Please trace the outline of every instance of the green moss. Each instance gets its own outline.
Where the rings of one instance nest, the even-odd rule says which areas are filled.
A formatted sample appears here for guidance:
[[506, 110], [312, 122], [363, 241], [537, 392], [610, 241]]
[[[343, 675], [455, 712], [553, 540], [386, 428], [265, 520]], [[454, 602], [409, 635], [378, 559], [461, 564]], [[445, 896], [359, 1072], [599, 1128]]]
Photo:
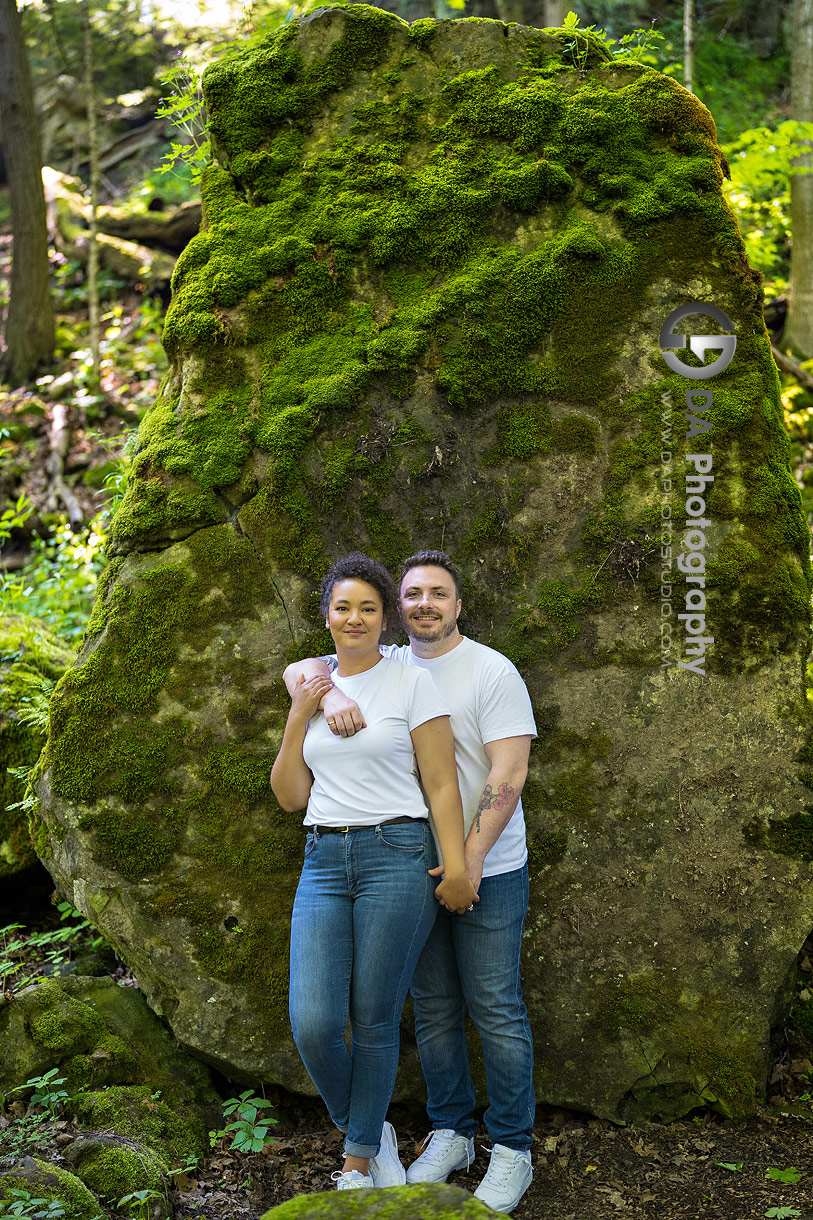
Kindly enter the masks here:
[[[745, 1036], [731, 1040], [729, 1030], [736, 1027], [736, 1016], [725, 1011], [720, 1001], [694, 996], [692, 987], [687, 989], [688, 1000], [677, 982], [654, 973], [633, 975], [607, 986], [594, 1018], [594, 1026], [611, 1043], [628, 1034], [642, 1038], [657, 1028], [661, 1044], [672, 1045], [672, 1053], [676, 1060], [685, 1060], [698, 1080], [696, 1105], [706, 1102], [730, 1118], [743, 1118], [753, 1113], [757, 1101], [754, 1068], [761, 1055], [748, 1046]], [[651, 1082], [642, 1081], [634, 1097], [628, 1097], [622, 1105], [625, 1111], [620, 1117], [630, 1119], [645, 1117], [671, 1117], [669, 1087], [660, 1086], [654, 1071]], [[711, 1031], [717, 1028], [724, 1031], [718, 1038]], [[685, 1112], [685, 1104], [681, 1099], [679, 1112]]]
[[0, 1174], [0, 1200], [2, 1200], [5, 1188], [12, 1188], [28, 1192], [33, 1198], [44, 1199], [47, 1204], [58, 1201], [62, 1204], [64, 1215], [72, 1220], [96, 1220], [99, 1215], [99, 1202], [78, 1177], [60, 1166], [32, 1157], [31, 1162], [23, 1171], [10, 1170]]
[[757, 816], [743, 826], [743, 838], [751, 845], [772, 851], [780, 855], [792, 856], [805, 861], [813, 861], [813, 809], [809, 806], [804, 810], [784, 818], [769, 818], [766, 822]]
[[[531, 869], [538, 869], [559, 863], [566, 856], [569, 842], [569, 834], [563, 830], [550, 830], [541, 835], [529, 832], [528, 843], [528, 856]], [[530, 807], [524, 800], [524, 807]], [[527, 794], [524, 788], [523, 797]]]
[[165, 1174], [170, 1167], [169, 1161], [145, 1146], [133, 1146], [110, 1142], [105, 1146], [99, 1141], [93, 1141], [96, 1146], [85, 1152], [80, 1151], [76, 1159], [75, 1173], [95, 1194], [113, 1202], [134, 1191], [151, 1190], [163, 1194], [166, 1188]]
[[159, 1097], [154, 1096], [155, 1090], [151, 1085], [133, 1086], [113, 1086], [102, 1091], [80, 1094], [72, 1098], [69, 1107], [71, 1113], [83, 1126], [97, 1130], [106, 1129], [129, 1134], [143, 1143], [161, 1158], [169, 1158], [176, 1165], [191, 1156], [202, 1156], [206, 1146], [204, 1126], [189, 1107], [179, 1113]]
[[[74, 653], [45, 624], [36, 619], [18, 615], [0, 616], [0, 878], [34, 863], [37, 855], [47, 853], [48, 847], [41, 823], [34, 821], [30, 830], [26, 814], [18, 808], [10, 808], [23, 800], [26, 792], [26, 782], [10, 773], [14, 768], [33, 768], [45, 742], [45, 731], [39, 724], [28, 722], [27, 716], [42, 714], [52, 685], [72, 662]], [[36, 843], [32, 839], [32, 830], [36, 835]]]
[[[399, 1220], [403, 1217], [421, 1217], [421, 1220], [486, 1220], [494, 1214], [485, 1204], [465, 1193], [459, 1188], [442, 1184], [419, 1184], [391, 1188], [375, 1199], [374, 1207], [377, 1220]], [[315, 1220], [322, 1217], [326, 1220], [351, 1220], [359, 1214], [359, 1204], [357, 1199], [332, 1191], [312, 1194], [292, 1199], [267, 1211], [260, 1220]]]
[[140, 1071], [137, 1059], [132, 1049], [119, 1036], [112, 1034], [107, 1034], [97, 1039], [90, 1054], [75, 1055], [64, 1064], [65, 1068], [69, 1075], [72, 1087], [78, 1086], [85, 1089], [111, 1084], [134, 1083], [140, 1080]]
[[29, 1031], [34, 1042], [47, 1050], [65, 1056], [81, 1051], [89, 1051], [108, 1034], [103, 1019], [89, 1007], [65, 993], [57, 981], [42, 985], [34, 1012], [29, 1017]]

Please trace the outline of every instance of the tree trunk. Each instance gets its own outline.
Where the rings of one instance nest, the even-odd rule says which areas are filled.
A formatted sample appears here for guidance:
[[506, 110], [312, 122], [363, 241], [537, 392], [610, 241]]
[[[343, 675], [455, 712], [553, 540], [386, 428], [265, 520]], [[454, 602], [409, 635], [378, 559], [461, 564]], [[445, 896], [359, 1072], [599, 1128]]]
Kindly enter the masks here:
[[90, 228], [87, 273], [90, 348], [92, 356], [94, 382], [98, 385], [101, 371], [100, 340], [100, 319], [98, 273], [99, 263], [98, 234], [99, 154], [98, 127], [96, 109], [96, 94], [94, 82], [94, 62], [90, 5], [88, 0], [83, 0], [82, 13], [84, 32], [84, 84], [88, 123], [90, 194]]
[[694, 23], [695, 9], [694, 0], [684, 0], [683, 17], [684, 63], [684, 87], [690, 92], [694, 92]]
[[[791, 227], [792, 239], [788, 315], [783, 340], [783, 346], [791, 346], [807, 357], [813, 356], [813, 172], [791, 175]], [[800, 121], [813, 121], [813, 0], [795, 0], [793, 14], [791, 77], [791, 117]], [[807, 154], [796, 162], [801, 165], [813, 166], [813, 154]]]
[[53, 309], [50, 293], [45, 201], [41, 173], [41, 146], [35, 111], [30, 71], [15, 0], [0, 0], [0, 116], [2, 120], [13, 238], [13, 251], [9, 306], [5, 333], [6, 351], [0, 359], [0, 377], [19, 385], [53, 358], [55, 337]]
[[570, 5], [566, 0], [544, 0], [544, 7], [543, 24], [545, 28], [559, 28], [563, 26], [565, 17]]
[[524, 0], [495, 0], [495, 5], [499, 19], [506, 23], [514, 22], [522, 24], [524, 21], [524, 13], [525, 5]]

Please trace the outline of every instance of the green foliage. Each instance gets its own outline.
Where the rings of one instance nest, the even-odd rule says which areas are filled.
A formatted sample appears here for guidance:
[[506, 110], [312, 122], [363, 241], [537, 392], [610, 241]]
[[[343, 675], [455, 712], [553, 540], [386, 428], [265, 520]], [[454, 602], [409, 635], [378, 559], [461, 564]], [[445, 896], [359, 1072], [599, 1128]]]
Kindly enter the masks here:
[[[0, 517], [0, 544], [10, 537], [12, 529], [23, 527], [33, 511], [33, 505], [24, 491], [19, 496], [13, 508], [5, 509]], [[10, 437], [10, 430], [6, 428], [0, 428], [0, 442]], [[2, 469], [3, 453], [0, 449], [0, 470]]]
[[156, 117], [167, 119], [187, 137], [184, 142], [172, 142], [170, 150], [156, 172], [162, 174], [173, 172], [176, 165], [184, 166], [190, 180], [196, 187], [199, 183], [203, 170], [211, 159], [210, 143], [205, 133], [206, 124], [205, 111], [200, 85], [200, 74], [188, 59], [182, 56], [162, 79], [162, 85], [169, 91], [162, 99]]
[[605, 30], [593, 26], [581, 27], [579, 15], [570, 10], [564, 20], [564, 28], [573, 34], [573, 40], [566, 45], [574, 63], [583, 74], [588, 65], [591, 36], [614, 58], [633, 63], [657, 65], [658, 59], [654, 48], [664, 40], [664, 35], [654, 29], [654, 17], [649, 28], [639, 28], [625, 34], [619, 39], [611, 38]]
[[798, 1209], [791, 1206], [778, 1206], [767, 1210], [763, 1215], [770, 1220], [792, 1220], [797, 1217], [801, 1217], [802, 1213]]
[[731, 1163], [719, 1162], [715, 1161], [714, 1164], [731, 1172], [740, 1172], [743, 1168], [744, 1162]]
[[212, 1147], [220, 1140], [231, 1135], [232, 1139], [229, 1149], [244, 1152], [261, 1152], [268, 1139], [269, 1128], [280, 1120], [271, 1115], [260, 1116], [260, 1109], [272, 1106], [272, 1102], [257, 1097], [248, 1089], [237, 1098], [232, 1098], [225, 1102], [223, 1108], [224, 1117], [236, 1115], [236, 1120], [217, 1131], [210, 1131], [210, 1143]]
[[723, 149], [730, 165], [731, 181], [724, 184], [726, 198], [740, 225], [751, 265], [768, 277], [768, 294], [775, 295], [787, 288], [790, 245], [790, 176], [811, 171], [796, 162], [810, 146], [806, 141], [813, 139], [813, 123], [786, 120], [773, 129], [761, 127], [747, 131]]
[[35, 1197], [28, 1191], [16, 1188], [7, 1187], [0, 1190], [0, 1220], [9, 1220], [13, 1217], [29, 1217], [33, 1220], [58, 1220], [66, 1215], [65, 1208], [62, 1202], [57, 1199], [47, 1200]]
[[5, 1100], [10, 1099], [14, 1093], [32, 1089], [25, 1114], [13, 1117], [9, 1124], [0, 1130], [0, 1161], [14, 1161], [38, 1151], [50, 1142], [51, 1134], [47, 1126], [57, 1118], [64, 1102], [69, 1099], [69, 1094], [59, 1087], [65, 1082], [66, 1077], [58, 1077], [58, 1068], [53, 1068], [43, 1075], [29, 1078], [26, 1083], [5, 1093]]
[[104, 542], [103, 526], [105, 513], [94, 518], [85, 530], [74, 534], [65, 515], [61, 516], [51, 536], [45, 539], [34, 535], [31, 554], [15, 580], [7, 577], [0, 588], [6, 612], [35, 616], [45, 621], [63, 638], [73, 641], [80, 637], [94, 602], [97, 582], [105, 564], [102, 550]]
[[92, 951], [107, 943], [69, 902], [61, 902], [57, 908], [63, 926], [56, 929], [27, 933], [23, 924], [13, 923], [0, 928], [0, 995], [7, 999], [15, 992], [33, 983], [43, 982], [47, 973], [51, 974], [71, 960], [72, 955]]

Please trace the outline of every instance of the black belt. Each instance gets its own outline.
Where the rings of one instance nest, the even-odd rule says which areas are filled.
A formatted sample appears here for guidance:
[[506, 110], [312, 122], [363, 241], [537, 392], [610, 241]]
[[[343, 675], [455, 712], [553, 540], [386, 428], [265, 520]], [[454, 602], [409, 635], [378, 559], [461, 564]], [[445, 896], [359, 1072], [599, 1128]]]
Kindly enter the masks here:
[[428, 818], [414, 818], [407, 816], [398, 816], [400, 817], [381, 821], [371, 824], [348, 826], [326, 826], [314, 824], [307, 828], [316, 832], [320, 835], [327, 833], [341, 833], [345, 834], [352, 830], [372, 828], [379, 825], [386, 826], [408, 823], [427, 822]]

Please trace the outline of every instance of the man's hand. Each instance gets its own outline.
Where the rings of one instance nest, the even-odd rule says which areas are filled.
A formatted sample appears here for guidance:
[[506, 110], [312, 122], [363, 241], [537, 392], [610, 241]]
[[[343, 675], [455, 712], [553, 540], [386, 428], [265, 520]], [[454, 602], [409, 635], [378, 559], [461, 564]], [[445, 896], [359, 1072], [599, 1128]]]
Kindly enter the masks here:
[[325, 694], [321, 705], [326, 720], [330, 729], [335, 735], [343, 737], [351, 737], [358, 731], [367, 726], [358, 705], [354, 700], [350, 699], [337, 688], [330, 683], [330, 688]]

